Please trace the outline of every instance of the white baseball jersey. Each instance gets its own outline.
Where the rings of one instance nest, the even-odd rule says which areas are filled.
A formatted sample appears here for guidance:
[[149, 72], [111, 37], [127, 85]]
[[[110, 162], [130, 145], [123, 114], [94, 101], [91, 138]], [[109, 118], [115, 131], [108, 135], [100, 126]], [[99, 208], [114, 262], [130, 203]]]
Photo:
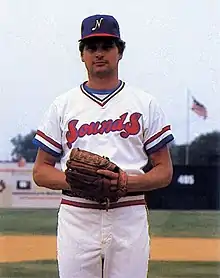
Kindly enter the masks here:
[[[122, 82], [113, 92], [102, 95], [91, 94], [84, 84], [57, 97], [46, 112], [35, 136], [34, 141], [39, 147], [55, 156], [61, 156], [61, 165], [63, 172], [66, 168], [66, 162], [70, 154], [71, 148], [78, 147], [108, 157], [131, 176], [142, 172], [148, 160], [148, 156], [161, 148], [173, 139], [169, 124], [166, 120], [163, 112], [153, 96], [141, 90], [129, 86]], [[145, 277], [148, 270], [149, 246], [149, 236], [146, 209], [144, 205], [129, 205], [107, 211], [96, 209], [81, 208], [74, 205], [73, 202], [90, 203], [94, 201], [73, 197], [67, 190], [63, 190], [62, 199], [58, 215], [57, 242], [57, 253], [59, 272], [59, 276], [63, 278], [71, 277], [101, 277], [101, 257], [104, 257], [104, 277], [126, 277], [141, 277]], [[144, 196], [142, 192], [120, 198], [119, 202], [144, 200]], [[85, 225], [90, 228], [85, 230]]]
[[45, 114], [35, 136], [34, 141], [39, 147], [55, 156], [61, 156], [61, 167], [63, 171], [66, 169], [66, 163], [72, 147], [78, 147], [108, 157], [126, 172], [132, 174], [143, 173], [143, 168], [147, 163], [149, 155], [158, 150], [173, 139], [170, 126], [166, 119], [164, 113], [153, 96], [146, 92], [136, 88], [128, 86], [122, 81], [120, 86], [112, 93], [101, 99], [94, 95], [92, 95], [86, 91], [84, 84], [69, 91], [57, 97], [51, 105]]

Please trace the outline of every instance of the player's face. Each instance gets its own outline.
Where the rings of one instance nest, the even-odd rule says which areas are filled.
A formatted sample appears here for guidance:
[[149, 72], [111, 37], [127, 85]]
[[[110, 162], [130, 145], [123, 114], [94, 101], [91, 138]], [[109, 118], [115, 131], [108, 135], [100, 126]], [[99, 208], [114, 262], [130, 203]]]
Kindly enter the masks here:
[[115, 43], [115, 40], [111, 38], [90, 38], [85, 42], [85, 46], [82, 55], [82, 60], [85, 64], [87, 69], [90, 76], [99, 77], [101, 78], [113, 75], [118, 72], [118, 63], [121, 58], [121, 56], [118, 51], [118, 49]]

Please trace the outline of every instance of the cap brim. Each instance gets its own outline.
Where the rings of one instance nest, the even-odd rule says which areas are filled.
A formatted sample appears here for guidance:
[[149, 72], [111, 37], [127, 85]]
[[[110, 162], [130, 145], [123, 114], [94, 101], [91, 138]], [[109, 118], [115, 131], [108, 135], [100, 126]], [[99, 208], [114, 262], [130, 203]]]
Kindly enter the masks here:
[[85, 39], [95, 37], [111, 37], [120, 39], [118, 36], [110, 34], [104, 33], [95, 33], [97, 34], [93, 34], [86, 36], [79, 40], [79, 41], [83, 41]]

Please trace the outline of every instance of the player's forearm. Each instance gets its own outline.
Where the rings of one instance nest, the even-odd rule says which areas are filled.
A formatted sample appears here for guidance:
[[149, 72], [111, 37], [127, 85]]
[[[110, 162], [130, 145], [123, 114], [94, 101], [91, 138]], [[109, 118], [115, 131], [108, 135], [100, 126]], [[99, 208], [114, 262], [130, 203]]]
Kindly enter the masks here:
[[50, 165], [44, 164], [44, 165], [36, 167], [34, 167], [33, 172], [33, 178], [36, 184], [41, 187], [44, 187], [55, 190], [69, 189], [69, 186], [66, 181], [64, 172], [63, 172], [56, 168]]
[[173, 169], [172, 166], [157, 165], [148, 172], [142, 175], [130, 176], [128, 176], [128, 192], [144, 191], [148, 191], [164, 187], [166, 187], [171, 181], [173, 173]]

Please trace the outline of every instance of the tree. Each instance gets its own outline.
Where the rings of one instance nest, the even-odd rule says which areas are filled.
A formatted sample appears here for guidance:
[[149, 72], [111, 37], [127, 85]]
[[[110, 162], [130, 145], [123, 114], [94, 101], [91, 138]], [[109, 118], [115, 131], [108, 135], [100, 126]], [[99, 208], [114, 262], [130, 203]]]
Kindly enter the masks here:
[[32, 142], [33, 139], [36, 133], [36, 131], [32, 130], [31, 132], [24, 136], [23, 136], [20, 134], [19, 134], [15, 137], [11, 139], [11, 143], [12, 143], [14, 147], [11, 153], [13, 162], [14, 161], [18, 161], [23, 157], [28, 162], [34, 162], [36, 157], [37, 152], [37, 148]]
[[186, 145], [172, 145], [170, 149], [172, 160], [174, 165], [184, 165], [185, 163], [185, 155]]
[[190, 157], [189, 158], [190, 164], [195, 165], [220, 165], [220, 132], [215, 131], [211, 133], [204, 134], [196, 138], [191, 144], [189, 148]]
[[[189, 165], [220, 165], [220, 132], [216, 131], [213, 132], [204, 134], [203, 134], [194, 139], [189, 146]], [[186, 145], [173, 145], [171, 148], [171, 154], [174, 166], [175, 165], [184, 165], [185, 163], [185, 155]]]

